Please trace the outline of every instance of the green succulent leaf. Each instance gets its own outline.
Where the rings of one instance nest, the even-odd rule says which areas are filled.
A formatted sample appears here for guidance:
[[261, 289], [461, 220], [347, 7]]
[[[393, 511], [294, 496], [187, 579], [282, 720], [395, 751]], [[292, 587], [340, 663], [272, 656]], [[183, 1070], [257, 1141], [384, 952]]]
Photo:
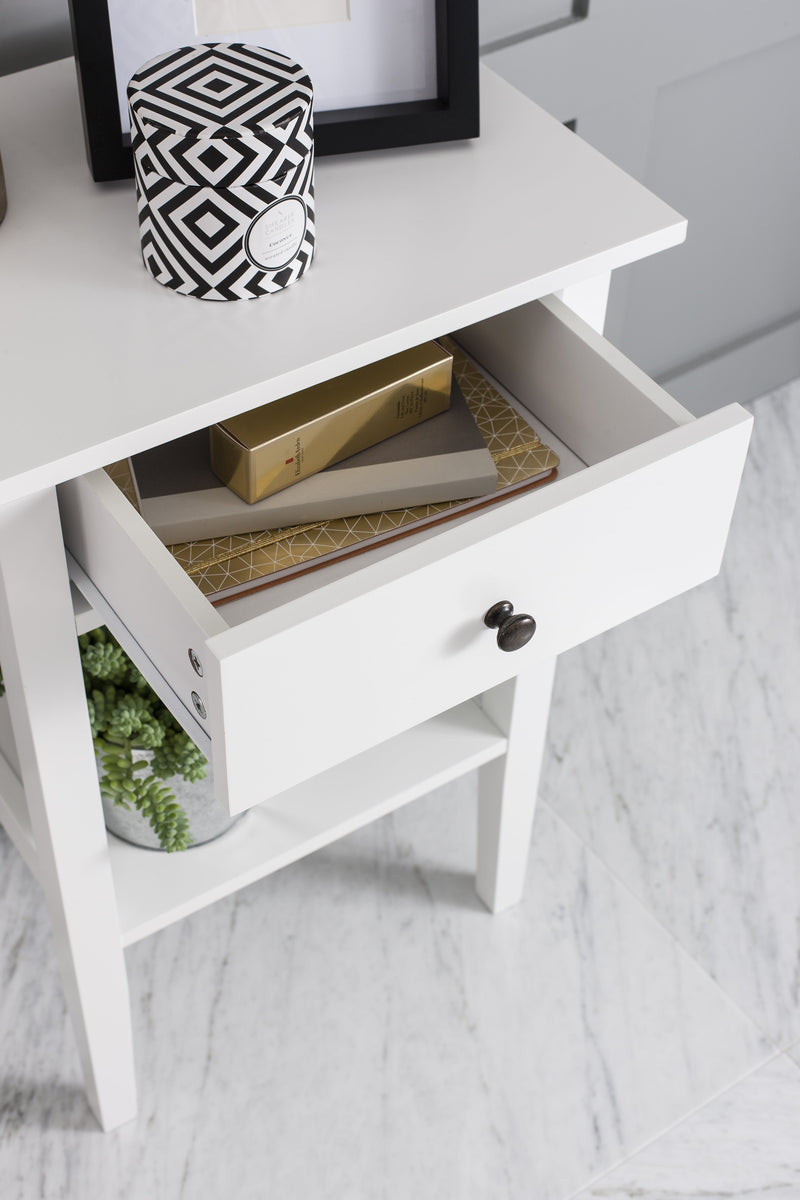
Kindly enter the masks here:
[[[149, 686], [144, 678], [107, 629], [101, 628], [78, 638], [90, 722], [95, 749], [100, 765], [100, 791], [103, 796], [122, 808], [137, 810], [149, 823], [164, 850], [174, 852], [186, 849], [191, 842], [188, 818], [170, 789], [160, 781], [178, 774], [191, 783], [203, 779], [207, 773], [207, 760]], [[153, 751], [152, 763], [134, 754], [137, 749]]]
[[[187, 782], [195, 782], [207, 777], [207, 760], [159, 698], [110, 632], [103, 626], [79, 637], [78, 641], [89, 719], [95, 751], [99, 762], [99, 784], [101, 795], [119, 807], [137, 810], [149, 823], [164, 850], [174, 852], [185, 850], [192, 842], [188, 819], [172, 791], [160, 781], [179, 774]], [[152, 750], [152, 761], [133, 757], [136, 749]], [[6, 692], [0, 668], [0, 697]]]

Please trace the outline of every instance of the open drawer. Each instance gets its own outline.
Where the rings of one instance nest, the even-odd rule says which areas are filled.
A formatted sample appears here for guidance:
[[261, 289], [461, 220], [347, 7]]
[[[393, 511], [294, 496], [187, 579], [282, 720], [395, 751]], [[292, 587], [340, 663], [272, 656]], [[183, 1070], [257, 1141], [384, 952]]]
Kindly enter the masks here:
[[[531, 422], [547, 441], [548, 430], [571, 451], [571, 466], [542, 488], [353, 560], [214, 609], [102, 470], [63, 485], [59, 490], [66, 545], [74, 559], [77, 582], [198, 742], [212, 757], [219, 798], [234, 814], [367, 749], [556, 654], [714, 575], [719, 568], [750, 433], [751, 417], [735, 405], [696, 420], [555, 298], [523, 305], [456, 334], [463, 347], [531, 413]], [[500, 651], [482, 616], [499, 599], [535, 616], [538, 628], [531, 642], [513, 654]]]

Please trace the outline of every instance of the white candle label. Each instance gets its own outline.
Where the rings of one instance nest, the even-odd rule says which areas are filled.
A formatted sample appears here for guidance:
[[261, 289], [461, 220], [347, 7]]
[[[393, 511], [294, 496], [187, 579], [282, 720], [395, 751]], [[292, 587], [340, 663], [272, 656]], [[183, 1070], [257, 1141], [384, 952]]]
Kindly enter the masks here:
[[289, 265], [296, 256], [303, 242], [307, 221], [305, 204], [298, 196], [292, 196], [274, 202], [251, 223], [244, 240], [245, 252], [252, 263], [263, 270], [276, 271]]

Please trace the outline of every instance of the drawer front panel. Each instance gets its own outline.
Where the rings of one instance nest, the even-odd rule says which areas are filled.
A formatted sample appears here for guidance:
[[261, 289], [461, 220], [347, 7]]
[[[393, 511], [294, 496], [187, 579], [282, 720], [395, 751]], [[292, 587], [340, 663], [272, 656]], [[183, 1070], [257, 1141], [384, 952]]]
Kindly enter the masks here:
[[[537, 661], [577, 644], [711, 577], [719, 569], [750, 426], [729, 414], [713, 414], [715, 429], [698, 438], [697, 425], [683, 428], [563, 483], [561, 502], [505, 529], [495, 529], [497, 513], [483, 537], [432, 562], [424, 554], [415, 570], [411, 555], [408, 573], [250, 645], [246, 626], [210, 640], [215, 674], [211, 718], [217, 777], [226, 780], [231, 811], [239, 811], [523, 670], [535, 670]], [[490, 605], [505, 598], [537, 620], [537, 631], [529, 644], [513, 653], [503, 653], [481, 618]], [[472, 540], [478, 536], [477, 522], [469, 528]]]
[[[555, 301], [515, 309], [465, 332], [467, 344], [537, 415], [591, 466], [523, 496], [401, 544], [388, 557], [364, 555], [352, 573], [329, 581], [321, 570], [314, 589], [289, 603], [277, 587], [263, 609], [240, 625], [226, 619], [227, 606], [212, 608], [102, 471], [64, 485], [60, 496], [66, 544], [105, 600], [104, 618], [143, 651], [144, 672], [148, 658], [185, 707], [179, 719], [199, 710], [211, 741], [219, 798], [233, 813], [244, 810], [434, 715], [711, 577], [719, 568], [749, 438], [751, 418], [735, 405], [695, 421], [615, 350]], [[502, 652], [482, 616], [501, 599], [534, 616], [538, 627], [532, 641], [513, 653]], [[202, 677], [193, 669], [190, 647], [202, 661]]]

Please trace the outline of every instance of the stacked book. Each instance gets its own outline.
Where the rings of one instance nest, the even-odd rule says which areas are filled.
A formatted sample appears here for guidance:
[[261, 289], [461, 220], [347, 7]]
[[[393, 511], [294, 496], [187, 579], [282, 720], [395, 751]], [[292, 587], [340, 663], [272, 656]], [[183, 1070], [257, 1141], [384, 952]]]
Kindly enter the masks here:
[[[401, 413], [405, 428], [350, 454], [354, 439], [371, 437], [370, 431], [353, 434], [352, 421], [341, 439], [332, 425], [317, 440], [336, 461], [319, 470], [311, 427], [286, 445], [275, 438], [272, 467], [247, 444], [252, 424], [236, 419], [210, 431], [203, 430], [138, 455], [108, 470], [201, 590], [215, 604], [264, 587], [495, 502], [554, 478], [559, 459], [453, 341], [445, 338], [435, 349], [444, 349], [448, 362], [446, 384], [438, 380], [440, 396], [419, 387], [396, 394], [390, 406], [394, 422]], [[306, 393], [287, 398], [290, 411], [303, 411]], [[285, 471], [305, 475], [286, 486]], [[242, 462], [260, 469], [245, 473]], [[259, 488], [270, 493], [255, 500]]]

